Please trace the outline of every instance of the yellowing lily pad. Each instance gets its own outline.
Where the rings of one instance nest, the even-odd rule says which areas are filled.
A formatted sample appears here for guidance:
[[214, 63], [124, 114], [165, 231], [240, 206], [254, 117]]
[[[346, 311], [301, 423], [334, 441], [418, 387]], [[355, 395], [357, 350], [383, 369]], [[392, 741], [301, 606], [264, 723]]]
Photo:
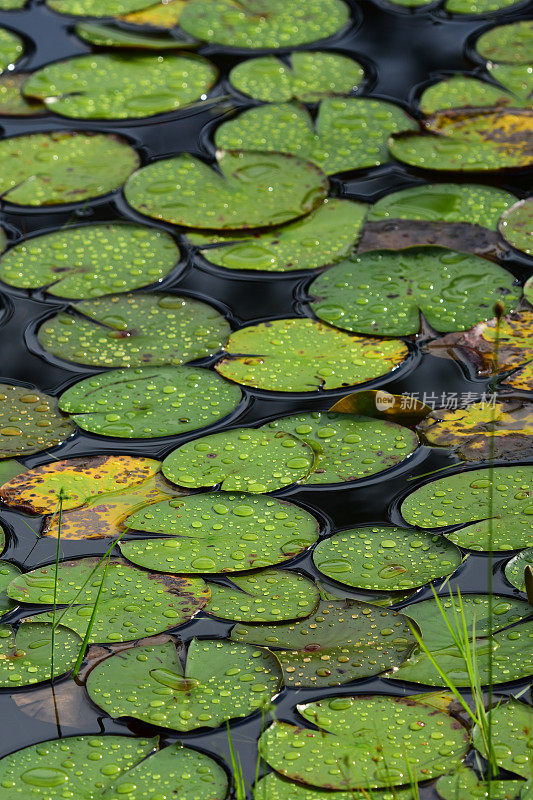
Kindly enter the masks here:
[[114, 135], [89, 132], [62, 132], [28, 134], [4, 139], [0, 142], [0, 160], [9, 167], [5, 168], [0, 179], [0, 193], [4, 199], [16, 205], [40, 206], [70, 203], [104, 195], [119, 188], [140, 162], [138, 153], [121, 138]]
[[479, 779], [476, 773], [468, 767], [460, 765], [452, 774], [443, 776], [438, 781], [436, 787], [439, 796], [445, 800], [465, 800], [491, 798], [491, 800], [517, 800], [524, 785], [522, 781], [504, 780], [491, 780], [489, 785], [489, 781]]
[[125, 523], [132, 532], [153, 534], [134, 541], [121, 541], [120, 548], [124, 556], [139, 566], [158, 571], [191, 574], [197, 573], [238, 572], [273, 565], [288, 560], [311, 546], [317, 540], [319, 525], [313, 516], [296, 505], [262, 495], [222, 493], [207, 493], [157, 503], [130, 516]]
[[216, 364], [217, 371], [225, 377], [238, 383], [272, 391], [299, 392], [315, 391], [320, 388], [331, 389], [362, 383], [383, 375], [400, 365], [407, 355], [407, 346], [399, 339], [384, 340], [354, 336], [307, 318], [275, 320], [243, 328], [230, 335], [227, 347], [228, 355]]
[[125, 195], [128, 202], [134, 209], [148, 216], [188, 227], [207, 228], [218, 230], [264, 227], [282, 223], [308, 214], [322, 202], [328, 191], [328, 181], [320, 169], [311, 163], [289, 155], [258, 152], [221, 152], [214, 167], [188, 154], [184, 154], [150, 164], [134, 174], [125, 186]]
[[533, 199], [529, 198], [518, 202], [511, 208], [505, 211], [500, 220], [499, 228], [505, 239], [515, 248], [529, 255], [533, 255]]
[[[531, 777], [531, 756], [533, 741], [533, 710], [530, 706], [510, 698], [507, 702], [500, 703], [489, 711], [492, 735], [492, 741], [497, 763], [501, 767], [526, 779]], [[473, 744], [479, 750], [483, 751], [481, 733], [477, 725], [473, 732]]]
[[245, 645], [238, 645], [222, 640], [203, 640], [193, 639], [189, 646], [185, 668], [181, 664], [175, 645], [171, 642], [156, 646], [131, 648], [107, 659], [92, 669], [87, 682], [87, 690], [92, 700], [113, 718], [128, 716], [164, 727], [185, 732], [201, 727], [215, 728], [229, 720], [247, 716], [265, 706], [280, 688], [281, 674], [275, 658], [267, 651]]
[[0, 459], [22, 456], [41, 451], [60, 444], [73, 434], [75, 427], [69, 419], [59, 410], [56, 398], [47, 395], [37, 389], [0, 383]]
[[68, 671], [74, 666], [82, 640], [76, 633], [60, 625], [56, 628], [54, 642], [52, 638], [52, 625], [47, 623], [22, 621], [16, 630], [10, 625], [0, 625], [0, 688], [4, 689], [30, 685], [49, 680], [51, 676], [56, 677]]
[[492, 106], [509, 106], [514, 107], [522, 105], [512, 93], [489, 82], [462, 75], [453, 75], [445, 79], [433, 84], [424, 91], [419, 100], [420, 109], [425, 114], [431, 114], [435, 112], [450, 109], [468, 108], [477, 107], [486, 108]]
[[533, 547], [522, 551], [508, 561], [505, 567], [505, 576], [510, 583], [522, 592], [526, 592], [525, 581], [525, 569], [529, 566], [533, 567]]
[[23, 52], [24, 49], [22, 41], [19, 36], [3, 28], [0, 28], [0, 73], [7, 67], [15, 62]]
[[137, 25], [148, 26], [163, 29], [174, 29], [171, 33], [175, 36], [179, 34], [180, 41], [185, 38], [198, 44], [198, 42], [176, 27], [179, 23], [182, 11], [186, 4], [187, 0], [159, 0], [159, 2], [149, 4], [139, 10], [122, 13], [118, 19], [133, 25]]
[[[462, 547], [475, 550], [509, 550], [522, 548], [533, 545], [533, 507], [531, 497], [532, 466], [515, 466], [511, 467], [495, 467], [492, 474], [488, 468], [462, 472], [432, 481], [416, 489], [404, 500], [400, 510], [407, 523], [424, 528], [457, 525], [465, 526], [453, 531], [443, 531], [447, 538]], [[491, 489], [493, 494], [492, 505], [490, 499]]]
[[232, 412], [242, 399], [241, 391], [235, 386], [224, 381], [214, 372], [195, 367], [145, 367], [119, 370], [110, 370], [79, 382], [63, 393], [60, 399], [61, 408], [72, 415], [77, 425], [83, 429], [100, 435], [122, 438], [153, 438], [172, 435], [199, 429], [217, 422]]
[[10, 249], [0, 260], [0, 279], [10, 285], [22, 288], [34, 288], [45, 287], [49, 295], [79, 299], [130, 290], [161, 281], [176, 265], [180, 256], [177, 246], [171, 236], [164, 232], [138, 225], [114, 224], [97, 224], [61, 230], [28, 239]]
[[533, 59], [532, 53], [533, 39], [533, 22], [529, 20], [524, 20], [494, 27], [483, 33], [476, 41], [476, 49], [479, 54], [492, 62], [515, 64], [530, 64]]
[[173, 294], [132, 293], [106, 296], [77, 303], [74, 314], [63, 311], [45, 321], [38, 330], [38, 339], [43, 348], [58, 357], [71, 362], [103, 367], [133, 367], [145, 364], [155, 365], [178, 364], [213, 354], [224, 345], [230, 330], [229, 325], [219, 312], [205, 303]]

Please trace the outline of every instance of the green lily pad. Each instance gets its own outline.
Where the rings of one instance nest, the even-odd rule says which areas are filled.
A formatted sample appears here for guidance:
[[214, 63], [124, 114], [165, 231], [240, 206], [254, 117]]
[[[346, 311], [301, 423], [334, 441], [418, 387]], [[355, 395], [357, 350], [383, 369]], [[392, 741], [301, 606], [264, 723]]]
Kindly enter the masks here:
[[199, 248], [202, 256], [212, 263], [228, 269], [279, 272], [314, 269], [339, 261], [350, 253], [362, 229], [367, 208], [366, 204], [335, 198], [327, 198], [317, 209], [301, 219], [262, 233], [223, 234], [191, 233], [186, 236], [190, 242]]
[[151, 34], [145, 33], [139, 33], [124, 30], [114, 25], [107, 25], [96, 23], [79, 23], [75, 28], [76, 35], [84, 41], [99, 47], [127, 49], [152, 50], [170, 50], [194, 46], [198, 43], [184, 34], [176, 35], [183, 32], [176, 30], [173, 34], [167, 33]]
[[[110, 559], [106, 570], [107, 560], [91, 557], [60, 562], [57, 573], [56, 603], [73, 604], [72, 608], [55, 612], [63, 625], [84, 637], [105, 576], [102, 593], [98, 603], [89, 642], [116, 642], [129, 641], [162, 632], [188, 622], [206, 603], [211, 593], [202, 579], [145, 572], [118, 558]], [[8, 595], [13, 599], [34, 605], [53, 603], [56, 571], [56, 565], [52, 564], [21, 575], [14, 579], [8, 587]], [[40, 615], [33, 619], [51, 621], [52, 612]]]
[[311, 703], [298, 705], [298, 710], [305, 720], [321, 728], [317, 730], [275, 721], [259, 739], [259, 753], [279, 773], [304, 784], [336, 790], [386, 788], [409, 783], [410, 779], [420, 781], [444, 774], [460, 763], [468, 747], [468, 733], [460, 723], [446, 712], [452, 701], [451, 695], [428, 695], [405, 698], [366, 695], [334, 697]]
[[350, 14], [348, 6], [341, 0], [304, 0], [296, 4], [288, 4], [282, 0], [189, 0], [180, 17], [180, 24], [185, 31], [198, 39], [231, 47], [255, 49], [287, 47], [293, 47], [327, 38], [343, 28], [349, 22]]
[[466, 330], [478, 322], [492, 316], [495, 303], [502, 299], [510, 309], [517, 305], [521, 295], [521, 288], [514, 285], [514, 276], [497, 265], [475, 256], [442, 248], [408, 248], [402, 251], [372, 251], [342, 262], [317, 277], [310, 286], [309, 292], [316, 299], [311, 302], [312, 309], [320, 319], [345, 330], [359, 333], [398, 336], [418, 333], [421, 325], [420, 313], [434, 329], [440, 331]]
[[487, 69], [492, 78], [502, 84], [514, 98], [512, 104], [516, 107], [532, 108], [533, 104], [533, 77], [531, 64], [494, 64], [490, 61], [487, 65]]
[[521, 2], [521, 0], [446, 0], [444, 8], [450, 13], [465, 14], [483, 15], [509, 8]]
[[42, 100], [49, 110], [66, 117], [85, 119], [97, 118], [112, 119], [124, 119], [146, 117], [179, 109], [204, 98], [217, 79], [217, 69], [207, 60], [200, 56], [167, 54], [163, 55], [139, 55], [111, 53], [86, 55], [51, 64], [32, 74], [24, 86], [24, 95]]
[[221, 314], [209, 305], [200, 301], [171, 294], [133, 293], [107, 296], [80, 302], [75, 307], [75, 314], [62, 311], [46, 320], [38, 330], [38, 340], [44, 349], [67, 361], [101, 367], [133, 367], [148, 364], [152, 365], [179, 364], [213, 354], [225, 344], [230, 330], [228, 323]]
[[0, 72], [1, 72], [16, 61], [23, 52], [24, 48], [21, 38], [15, 34], [3, 28], [0, 28]]
[[29, 74], [21, 73], [14, 73], [7, 72], [0, 76], [0, 116], [33, 116], [43, 114], [47, 111], [41, 102], [25, 98], [22, 93], [22, 88]]
[[409, 653], [416, 641], [412, 633], [409, 619], [398, 612], [353, 600], [321, 600], [313, 613], [305, 619], [273, 625], [236, 624], [231, 633], [232, 640], [271, 648], [282, 667], [286, 685], [295, 688], [303, 686], [332, 686], [376, 675], [392, 667], [398, 667]]
[[424, 528], [433, 528], [438, 526], [464, 524], [459, 530], [444, 532], [447, 538], [462, 547], [474, 550], [488, 550], [490, 543], [490, 492], [493, 491], [492, 517], [492, 549], [496, 551], [523, 548], [533, 544], [532, 507], [530, 493], [530, 485], [533, 470], [531, 466], [495, 467], [491, 476], [489, 468], [463, 472], [432, 481], [418, 488], [403, 501], [401, 512], [406, 522]]
[[223, 376], [238, 383], [266, 390], [292, 392], [305, 392], [349, 386], [365, 382], [381, 376], [398, 367], [407, 356], [408, 350], [403, 341], [395, 339], [385, 341], [371, 338], [354, 336], [308, 318], [295, 318], [270, 321], [243, 328], [230, 335], [227, 346], [228, 355], [216, 364], [215, 368]]
[[[28, 469], [23, 464], [13, 459], [4, 459], [0, 461], [0, 487], [14, 477], [26, 471]], [[2, 535], [0, 532], [0, 546], [3, 547], [3, 542]]]
[[388, 102], [365, 98], [326, 98], [320, 102], [316, 120], [305, 107], [292, 103], [262, 105], [246, 110], [233, 119], [221, 124], [215, 132], [215, 145], [220, 148], [284, 152], [309, 160], [329, 174], [378, 165], [388, 160], [387, 137], [392, 134], [415, 126], [400, 108]]
[[186, 732], [201, 727], [216, 728], [228, 720], [244, 717], [264, 707], [280, 688], [281, 674], [275, 658], [267, 651], [222, 640], [203, 640], [193, 639], [189, 646], [184, 670], [173, 642], [152, 647], [135, 647], [105, 660], [92, 670], [87, 681], [87, 690], [92, 700], [113, 718], [124, 716], [132, 717], [163, 727]]
[[[500, 703], [489, 711], [491, 723], [492, 741], [497, 763], [501, 767], [527, 779], [531, 777], [531, 756], [533, 741], [532, 733], [533, 729], [533, 712], [532, 707], [511, 699], [504, 703]], [[473, 743], [476, 748], [483, 751], [481, 733], [476, 725], [473, 732]]]
[[[283, 778], [275, 772], [271, 772], [256, 783], [254, 793], [254, 800], [368, 800], [369, 796], [365, 789], [358, 791], [338, 792], [333, 793], [327, 792], [320, 788], [308, 786], [290, 781]], [[392, 789], [388, 791], [372, 791], [372, 800], [417, 800], [411, 789]]]
[[23, 8], [28, 0], [0, 0], [0, 10], [17, 10]]
[[114, 17], [146, 8], [150, 4], [150, 0], [46, 0], [48, 6], [58, 13], [80, 16], [103, 17]]
[[122, 541], [119, 546], [124, 556], [139, 566], [164, 572], [197, 573], [236, 572], [270, 566], [288, 560], [311, 546], [317, 540], [319, 525], [313, 516], [296, 505], [273, 498], [248, 494], [208, 493], [157, 503], [130, 516], [125, 523], [133, 531], [159, 535], [167, 538], [146, 537], [136, 541]]
[[510, 583], [522, 592], [525, 592], [525, 582], [524, 571], [527, 566], [533, 566], [533, 548], [529, 548], [524, 550], [523, 550], [511, 559], [505, 566], [505, 576]]
[[533, 21], [525, 20], [504, 25], [497, 26], [483, 33], [476, 41], [476, 50], [483, 57], [493, 62], [516, 64], [530, 64], [532, 60], [533, 34]]
[[472, 109], [453, 109], [434, 114], [426, 124], [427, 130], [415, 133], [408, 131], [392, 135], [389, 141], [390, 152], [397, 159], [410, 165], [424, 169], [480, 172], [525, 167], [533, 163], [533, 158], [528, 141], [531, 135], [532, 123], [532, 112], [515, 109]]
[[80, 637], [75, 633], [60, 625], [56, 628], [53, 655], [53, 671], [52, 667], [52, 625], [41, 622], [28, 622], [22, 621], [16, 630], [10, 625], [0, 625], [0, 688], [12, 688], [34, 684], [50, 679], [51, 674], [56, 677], [67, 672], [74, 666], [81, 643]]
[[229, 78], [233, 86], [244, 94], [265, 102], [281, 102], [296, 99], [305, 102], [314, 102], [324, 96], [350, 94], [364, 78], [363, 68], [354, 60], [336, 52], [293, 52], [288, 63], [273, 56], [267, 56], [245, 60], [232, 69]]
[[242, 622], [262, 623], [271, 622], [280, 622], [307, 617], [315, 610], [319, 600], [319, 590], [312, 581], [295, 572], [271, 569], [267, 569], [246, 575], [234, 576], [229, 586], [210, 582], [211, 597], [204, 608], [205, 612], [215, 617]]
[[395, 527], [361, 527], [340, 532], [320, 542], [313, 552], [314, 563], [323, 574], [346, 585], [361, 589], [390, 591], [419, 587], [433, 580], [450, 575], [461, 563], [462, 557], [458, 548], [440, 536], [432, 536], [407, 529]]
[[172, 237], [167, 233], [138, 225], [108, 223], [64, 229], [26, 240], [9, 250], [0, 261], [0, 279], [10, 285], [22, 288], [46, 287], [47, 293], [55, 296], [79, 299], [130, 290], [161, 281], [179, 262], [180, 253]]
[[2, 615], [17, 605], [7, 594], [7, 588], [10, 582], [20, 574], [20, 569], [12, 563], [2, 560], [0, 560], [0, 615]]
[[5, 200], [17, 205], [37, 206], [54, 205], [75, 202], [104, 195], [118, 188], [140, 163], [139, 157], [135, 150], [121, 138], [114, 135], [89, 132], [52, 132], [30, 134], [3, 139], [0, 143], [0, 160], [10, 167], [3, 172], [0, 182], [0, 193]]
[[208, 426], [220, 420], [232, 412], [240, 402], [242, 395], [238, 388], [224, 381], [214, 372], [195, 367], [146, 367], [109, 371], [88, 378], [75, 384], [61, 396], [60, 403], [63, 410], [73, 415], [73, 419], [80, 428], [100, 435], [122, 438], [153, 438], [178, 434]]
[[75, 425], [59, 410], [56, 398], [49, 396], [37, 389], [3, 383], [0, 383], [0, 460], [35, 453], [57, 445], [69, 438], [75, 432]]
[[533, 197], [519, 202], [504, 212], [500, 220], [499, 227], [504, 238], [515, 248], [529, 255], [533, 255]]
[[163, 474], [174, 483], [189, 488], [213, 487], [219, 484], [222, 491], [261, 493], [270, 492], [301, 481], [312, 471], [315, 457], [310, 445], [288, 433], [271, 431], [264, 429], [238, 428], [203, 437], [187, 443], [172, 452], [163, 462]]
[[439, 796], [446, 800], [483, 800], [487, 798], [494, 800], [516, 800], [520, 795], [524, 785], [522, 781], [502, 780], [493, 780], [489, 782], [478, 778], [473, 770], [465, 766], [459, 766], [452, 774], [443, 776], [437, 781], [436, 788]]
[[309, 444], [315, 453], [315, 464], [314, 471], [304, 479], [306, 484], [321, 484], [336, 483], [360, 479], [395, 466], [411, 454], [417, 448], [418, 442], [416, 435], [407, 428], [393, 423], [350, 414], [330, 412], [308, 412], [310, 413], [284, 417], [267, 423], [264, 427], [270, 430], [287, 432]]
[[433, 84], [424, 91], [419, 101], [420, 110], [425, 114], [431, 114], [439, 110], [476, 107], [503, 106], [515, 106], [520, 105], [513, 94], [486, 81], [457, 74]]
[[128, 202], [134, 209], [148, 216], [188, 227], [217, 229], [243, 229], [276, 225], [308, 214], [322, 202], [328, 191], [328, 180], [315, 165], [292, 156], [278, 153], [218, 152], [217, 169], [188, 154], [184, 154], [152, 163], [136, 172], [126, 184], [125, 195]]

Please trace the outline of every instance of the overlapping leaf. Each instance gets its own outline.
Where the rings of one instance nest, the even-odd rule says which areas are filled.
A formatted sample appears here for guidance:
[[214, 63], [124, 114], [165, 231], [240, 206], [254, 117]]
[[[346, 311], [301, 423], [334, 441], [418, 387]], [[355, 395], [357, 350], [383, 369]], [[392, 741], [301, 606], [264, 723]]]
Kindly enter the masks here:
[[[170, 50], [194, 46], [198, 43], [180, 31], [176, 31], [172, 34], [163, 32], [154, 34], [138, 33], [130, 30], [126, 31], [115, 25], [107, 25], [96, 23], [80, 23], [74, 27], [76, 34], [83, 40], [96, 46], [110, 48], [148, 50]], [[164, 6], [161, 2], [159, 8], [164, 9], [172, 6], [172, 0]], [[181, 0], [177, 0], [180, 4]]]
[[16, 630], [12, 625], [0, 625], [0, 688], [4, 689], [35, 684], [63, 674], [74, 666], [81, 643], [80, 636], [60, 624], [56, 629], [54, 639], [52, 635], [52, 625], [38, 621], [30, 622], [22, 621]]
[[24, 73], [15, 73], [5, 72], [0, 78], [0, 116], [33, 116], [45, 113], [45, 107], [41, 102], [24, 97], [22, 93], [22, 87], [27, 79], [28, 75]]
[[515, 587], [524, 592], [525, 590], [525, 569], [529, 566], [533, 567], [533, 548], [529, 548], [522, 551], [511, 559], [505, 566], [505, 575], [508, 581]]
[[178, 37], [180, 42], [184, 39], [199, 45], [199, 43], [179, 28], [175, 28], [178, 24], [183, 10], [186, 4], [187, 0], [169, 0], [166, 2], [160, 1], [155, 3], [150, 2], [141, 9], [123, 13], [119, 17], [119, 19], [132, 25], [147, 26], [162, 29], [172, 29], [172, 35]]
[[501, 218], [499, 226], [500, 231], [506, 240], [515, 248], [529, 255], [533, 255], [533, 199], [529, 198], [518, 202], [504, 213]]
[[22, 456], [40, 451], [58, 445], [74, 433], [75, 427], [69, 419], [60, 412], [56, 398], [35, 389], [0, 382], [0, 459]]
[[22, 41], [17, 35], [3, 28], [0, 28], [0, 73], [9, 65], [15, 62], [23, 52], [24, 49]]
[[[489, 711], [492, 735], [492, 743], [498, 765], [503, 768], [526, 779], [531, 777], [531, 756], [533, 741], [533, 709], [528, 705], [511, 699], [504, 703], [499, 703]], [[473, 743], [478, 749], [483, 750], [481, 733], [476, 725], [473, 732]]]
[[489, 782], [485, 780], [481, 780], [471, 768], [464, 766], [459, 766], [452, 774], [443, 776], [437, 781], [436, 788], [439, 796], [446, 800], [471, 800], [471, 798], [491, 798], [491, 800], [517, 800], [524, 786], [524, 782], [509, 780], [493, 780]]

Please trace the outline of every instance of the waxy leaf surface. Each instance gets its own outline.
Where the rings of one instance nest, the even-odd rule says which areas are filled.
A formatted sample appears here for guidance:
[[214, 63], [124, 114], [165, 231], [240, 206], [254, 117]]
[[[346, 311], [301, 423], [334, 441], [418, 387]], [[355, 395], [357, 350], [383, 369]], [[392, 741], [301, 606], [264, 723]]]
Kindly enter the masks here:
[[3, 383], [0, 383], [0, 459], [23, 456], [53, 447], [60, 444], [72, 435], [75, 429], [72, 422], [59, 410], [56, 398], [45, 394], [37, 389]]
[[485, 780], [481, 780], [473, 770], [465, 766], [459, 766], [452, 774], [443, 776], [437, 781], [436, 788], [439, 796], [446, 800], [484, 800], [489, 797], [493, 800], [515, 800], [519, 797], [524, 786], [524, 782], [508, 780], [493, 780], [489, 782]]
[[[283, 778], [275, 772], [272, 772], [260, 779], [255, 785], [254, 800], [366, 800], [367, 790], [359, 791], [355, 790], [346, 792], [338, 791], [334, 793], [325, 793], [323, 789], [316, 787], [308, 786], [290, 781]], [[416, 800], [410, 788], [389, 791], [373, 790], [372, 795], [373, 800]]]
[[525, 577], [524, 573], [527, 566], [531, 566], [533, 569], [533, 548], [529, 548], [524, 550], [512, 558], [505, 566], [505, 576], [511, 584], [523, 592], [525, 592]]
[[[501, 767], [527, 779], [531, 777], [531, 756], [533, 741], [533, 709], [528, 705], [511, 699], [507, 702], [501, 703], [489, 711], [491, 721], [492, 741], [497, 763]], [[481, 732], [476, 725], [473, 732], [473, 743], [478, 750], [483, 751]]]
[[507, 210], [501, 217], [499, 225], [500, 231], [507, 242], [517, 249], [529, 255], [533, 255], [533, 198], [529, 198], [518, 202], [511, 208]]
[[[4, 689], [30, 685], [49, 680], [52, 674], [56, 677], [68, 671], [74, 666], [82, 640], [72, 631], [60, 625], [56, 629], [54, 643], [52, 639], [52, 625], [38, 621], [32, 622], [22, 621], [16, 632], [11, 625], [0, 625], [0, 688]], [[52, 647], [53, 643], [53, 668], [52, 672]]]

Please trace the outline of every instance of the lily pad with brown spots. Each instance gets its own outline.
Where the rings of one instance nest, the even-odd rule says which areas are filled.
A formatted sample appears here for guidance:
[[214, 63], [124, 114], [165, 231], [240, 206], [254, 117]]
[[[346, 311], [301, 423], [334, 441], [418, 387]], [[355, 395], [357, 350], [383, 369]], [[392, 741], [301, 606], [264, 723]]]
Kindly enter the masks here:
[[59, 445], [74, 433], [75, 427], [68, 417], [59, 410], [57, 399], [36, 389], [4, 383], [0, 383], [0, 459], [18, 457], [41, 451]]
[[530, 105], [527, 100], [521, 101], [514, 93], [487, 81], [472, 77], [455, 74], [433, 84], [424, 91], [419, 101], [419, 105], [422, 112], [427, 115], [440, 111], [452, 109], [500, 107], [505, 106], [513, 108]]
[[515, 64], [530, 64], [533, 60], [532, 52], [533, 40], [533, 23], [530, 19], [493, 27], [486, 31], [476, 40], [475, 47], [478, 53], [491, 62]]
[[533, 255], [533, 198], [529, 198], [518, 202], [513, 206], [505, 211], [500, 219], [499, 228], [501, 233], [507, 242], [515, 248], [529, 255]]

